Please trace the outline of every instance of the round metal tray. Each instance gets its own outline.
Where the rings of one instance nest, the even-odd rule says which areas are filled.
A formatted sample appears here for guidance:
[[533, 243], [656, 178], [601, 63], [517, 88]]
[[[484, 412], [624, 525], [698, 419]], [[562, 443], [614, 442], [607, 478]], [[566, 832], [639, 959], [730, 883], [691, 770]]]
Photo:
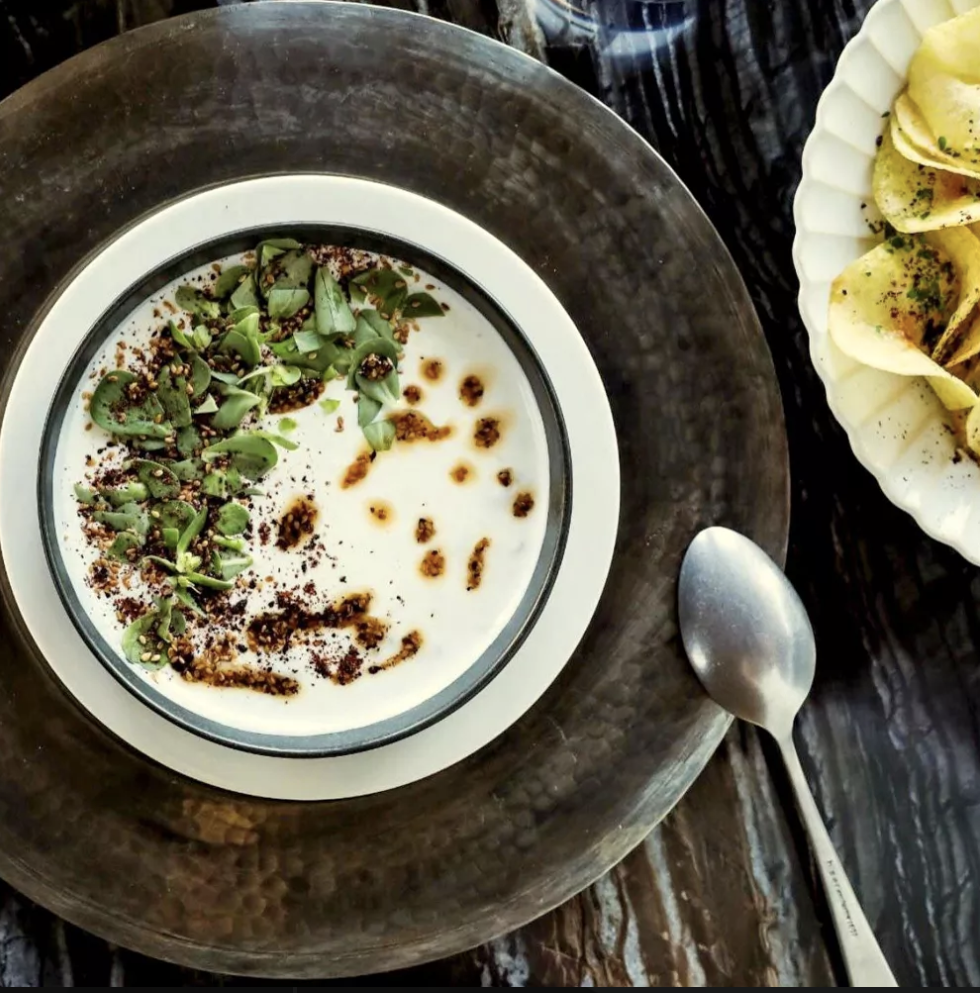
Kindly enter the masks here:
[[0, 417], [17, 417], [5, 399], [37, 314], [71, 269], [124, 226], [162, 203], [207, 185], [275, 171], [328, 171], [379, 179], [437, 199], [475, 220], [518, 252], [547, 282], [584, 334], [608, 389], [620, 441], [624, 496], [618, 549], [602, 603], [589, 632], [562, 676], [533, 710], [481, 753], [417, 785], [357, 800], [305, 804], [264, 801], [228, 794], [173, 774], [123, 746], [81, 711], [56, 682], [17, 614], [4, 570], [0, 567], [0, 874], [39, 903], [117, 943], [200, 968], [272, 976], [317, 977], [392, 969], [454, 953], [527, 922], [591, 883], [635, 846], [695, 779], [727, 727], [727, 719], [703, 695], [682, 654], [675, 621], [675, 580], [685, 546], [700, 526], [721, 522], [749, 534], [777, 557], [783, 554], [788, 522], [787, 457], [778, 392], [768, 353], [742, 282], [717, 235], [678, 178], [636, 134], [590, 97], [534, 61], [473, 33], [400, 12], [346, 4], [252, 4], [182, 17], [133, 32], [67, 62], [0, 104], [0, 221], [0, 294], [5, 346], [0, 352]]

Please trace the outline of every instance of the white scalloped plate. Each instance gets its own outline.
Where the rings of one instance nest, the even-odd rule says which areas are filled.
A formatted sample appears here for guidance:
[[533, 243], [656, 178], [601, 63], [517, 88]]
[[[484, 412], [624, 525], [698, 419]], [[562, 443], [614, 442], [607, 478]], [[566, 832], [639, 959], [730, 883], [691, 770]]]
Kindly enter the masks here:
[[885, 123], [882, 118], [904, 86], [908, 66], [927, 28], [980, 5], [980, 0], [880, 0], [841, 56], [833, 79], [819, 101], [815, 125], [803, 153], [803, 176], [793, 205], [796, 228], [793, 256], [800, 285], [799, 307], [809, 335], [812, 361], [825, 386], [829, 407], [845, 430], [858, 460], [874, 474], [889, 500], [909, 513], [927, 534], [950, 545], [975, 564], [980, 564], [980, 468], [970, 459], [954, 461], [956, 449], [943, 408], [925, 382], [871, 369], [840, 353], [827, 334], [830, 283], [843, 268], [874, 245], [862, 203], [872, 204], [871, 183], [876, 141]]

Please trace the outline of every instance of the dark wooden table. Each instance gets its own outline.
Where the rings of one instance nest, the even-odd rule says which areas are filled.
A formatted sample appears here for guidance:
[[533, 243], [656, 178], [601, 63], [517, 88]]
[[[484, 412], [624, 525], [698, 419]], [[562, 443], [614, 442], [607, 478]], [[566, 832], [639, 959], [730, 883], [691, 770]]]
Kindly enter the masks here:
[[[863, 0], [401, 0], [388, 5], [420, 10], [500, 38], [545, 61], [605, 101], [653, 143], [683, 178], [719, 229], [749, 286], [772, 350], [784, 398], [793, 467], [793, 522], [788, 569], [814, 618], [820, 661], [816, 685], [797, 734], [805, 765], [844, 862], [902, 986], [980, 986], [980, 664], [978, 660], [980, 573], [948, 549], [925, 537], [907, 516], [892, 507], [852, 456], [811, 366], [795, 302], [791, 207], [803, 148], [820, 92], [870, 4]], [[833, 986], [843, 981], [819, 890], [776, 758], [752, 730], [735, 729], [698, 783], [642, 847], [589, 891], [525, 929], [458, 958], [385, 978], [306, 985], [463, 986]], [[277, 984], [194, 973], [114, 948], [62, 922], [8, 889], [0, 889], [0, 986], [240, 986]], [[141, 24], [193, 10], [249, 0], [0, 0], [0, 96], [78, 51]]]

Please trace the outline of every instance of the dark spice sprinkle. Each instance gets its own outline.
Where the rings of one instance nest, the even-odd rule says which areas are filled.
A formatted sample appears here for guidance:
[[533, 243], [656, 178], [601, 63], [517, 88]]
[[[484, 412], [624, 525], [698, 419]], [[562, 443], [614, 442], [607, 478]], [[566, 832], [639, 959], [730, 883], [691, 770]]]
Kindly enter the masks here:
[[485, 393], [485, 387], [481, 379], [473, 373], [464, 378], [460, 386], [459, 394], [462, 401], [469, 406], [474, 407], [478, 405], [482, 399]]
[[501, 436], [500, 419], [493, 417], [488, 417], [479, 419], [474, 430], [474, 443], [479, 448], [488, 449], [496, 445]]
[[482, 583], [485, 567], [486, 550], [490, 547], [490, 538], [483, 537], [477, 542], [469, 559], [467, 569], [467, 591], [475, 591]]
[[282, 550], [293, 549], [307, 538], [313, 534], [318, 516], [318, 509], [312, 501], [305, 497], [299, 497], [291, 503], [279, 520], [276, 547]]
[[513, 515], [518, 518], [526, 518], [534, 508], [535, 502], [533, 497], [530, 493], [525, 491], [518, 494], [515, 499], [513, 505]]
[[446, 562], [445, 557], [439, 550], [432, 549], [423, 558], [420, 564], [419, 569], [422, 575], [427, 578], [436, 578], [444, 574]]

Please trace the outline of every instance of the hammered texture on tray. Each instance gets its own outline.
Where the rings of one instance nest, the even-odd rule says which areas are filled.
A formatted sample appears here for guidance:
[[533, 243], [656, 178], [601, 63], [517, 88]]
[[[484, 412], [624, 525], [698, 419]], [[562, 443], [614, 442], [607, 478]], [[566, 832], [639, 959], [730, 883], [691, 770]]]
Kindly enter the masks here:
[[146, 211], [204, 185], [273, 171], [331, 171], [371, 177], [438, 199], [498, 235], [541, 275], [569, 311], [594, 355], [612, 404], [625, 474], [617, 556], [593, 626], [559, 680], [523, 719], [479, 754], [421, 783], [379, 795], [329, 803], [282, 803], [234, 796], [182, 778], [124, 747], [67, 700], [25, 630], [0, 565], [0, 875], [55, 912], [115, 942], [162, 957], [226, 972], [315, 977], [392, 969], [464, 950], [538, 916], [595, 880], [640, 842], [698, 775], [727, 727], [727, 719], [703, 694], [681, 650], [675, 620], [676, 575], [686, 544], [701, 526], [722, 522], [754, 537], [778, 558], [784, 552], [788, 514], [786, 439], [772, 364], [744, 286], [715, 231], [674, 174], [633, 131], [596, 102], [537, 62], [468, 32], [379, 8], [311, 3], [239, 5], [142, 29], [69, 61], [0, 104], [0, 212], [6, 236], [1, 245], [0, 399], [42, 302], [89, 252]]
[[979, 0], [880, 0], [841, 56], [833, 81], [820, 99], [815, 125], [803, 153], [803, 177], [793, 206], [797, 230], [793, 255], [800, 284], [799, 308], [810, 336], [811, 354], [833, 412], [846, 431], [857, 459], [875, 475], [888, 498], [912, 515], [925, 532], [954, 547], [969, 560], [980, 565], [980, 468], [971, 459], [958, 457], [944, 409], [923, 379], [904, 377], [863, 366], [836, 349], [827, 332], [830, 285], [840, 271], [875, 244], [868, 222], [878, 216], [873, 206], [871, 190], [876, 141], [887, 123], [886, 114], [904, 86], [908, 66], [927, 28], [977, 6]]

